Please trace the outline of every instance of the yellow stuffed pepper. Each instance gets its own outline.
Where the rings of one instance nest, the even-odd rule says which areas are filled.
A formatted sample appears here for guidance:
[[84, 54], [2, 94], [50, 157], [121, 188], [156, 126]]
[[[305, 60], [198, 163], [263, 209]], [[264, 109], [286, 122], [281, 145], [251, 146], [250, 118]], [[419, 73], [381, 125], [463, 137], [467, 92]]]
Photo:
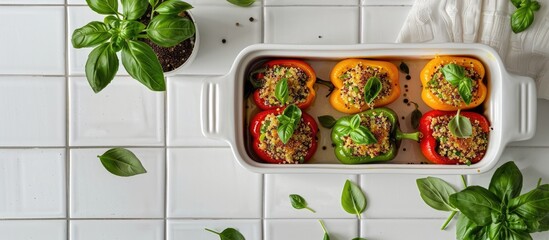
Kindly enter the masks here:
[[329, 101], [333, 108], [341, 112], [352, 114], [361, 112], [370, 108], [379, 107], [389, 104], [398, 98], [400, 93], [398, 70], [396, 66], [390, 62], [359, 59], [346, 59], [336, 64], [332, 70], [330, 76], [331, 82], [336, 88], [330, 95]]
[[487, 89], [483, 81], [485, 74], [485, 70], [482, 63], [476, 59], [465, 57], [442, 56], [434, 59], [427, 63], [420, 74], [423, 89], [421, 95], [424, 102], [430, 107], [437, 110], [450, 111], [455, 111], [459, 109], [470, 109], [479, 106], [485, 100], [487, 93]]

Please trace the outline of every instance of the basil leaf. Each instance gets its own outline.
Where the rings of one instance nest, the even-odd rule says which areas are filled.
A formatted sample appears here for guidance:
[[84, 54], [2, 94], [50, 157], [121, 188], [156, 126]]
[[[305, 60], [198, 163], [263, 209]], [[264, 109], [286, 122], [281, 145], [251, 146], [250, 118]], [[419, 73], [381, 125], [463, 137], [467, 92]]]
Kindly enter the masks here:
[[354, 143], [359, 144], [370, 144], [377, 143], [377, 139], [376, 138], [371, 132], [369, 129], [363, 126], [359, 126], [358, 128], [350, 132], [350, 136]]
[[289, 95], [288, 82], [286, 78], [282, 78], [282, 79], [278, 81], [275, 87], [275, 96], [279, 102], [283, 105], [285, 105], [288, 99]]
[[472, 94], [472, 80], [469, 78], [464, 78], [459, 82], [458, 86], [458, 90], [459, 94], [465, 103], [468, 105], [471, 103], [473, 97]]
[[411, 123], [413, 128], [417, 130], [419, 126], [420, 120], [422, 116], [422, 112], [420, 111], [417, 103], [413, 102], [410, 103], [413, 103], [415, 105], [415, 109], [411, 114]]
[[460, 210], [462, 214], [463, 214], [476, 224], [480, 226], [486, 226], [492, 222], [491, 213], [492, 211], [496, 212], [500, 212], [500, 203], [498, 198], [491, 192], [484, 188], [477, 186], [470, 186], [460, 192], [451, 195], [449, 199], [450, 199], [450, 204]]
[[375, 77], [370, 77], [366, 83], [364, 91], [364, 95], [365, 101], [369, 104], [371, 104], [377, 96], [378, 96], [382, 89], [382, 84], [379, 78]]
[[110, 15], [109, 15], [104, 18], [104, 22], [108, 27], [113, 28], [118, 28], [120, 20], [114, 16]]
[[295, 130], [295, 129], [293, 124], [280, 124], [277, 129], [278, 135], [281, 141], [285, 144], [289, 141]]
[[514, 162], [511, 161], [504, 164], [496, 170], [491, 179], [489, 186], [489, 190], [492, 192], [502, 200], [502, 202], [507, 203], [507, 201], [520, 195], [522, 187], [523, 181], [523, 177], [520, 171]]
[[355, 238], [351, 239], [353, 240], [367, 240], [365, 238], [357, 237]]
[[322, 126], [326, 128], [330, 129], [336, 124], [336, 120], [333, 116], [327, 115], [323, 115], [318, 117], [317, 118], [321, 125]]
[[526, 1], [526, 3], [525, 4], [521, 4], [521, 7], [516, 10], [511, 16], [511, 27], [514, 33], [518, 33], [523, 31], [529, 27], [533, 22], [534, 20], [534, 12], [538, 10], [539, 10], [540, 6], [538, 2], [536, 1]]
[[528, 229], [528, 226], [524, 220], [519, 216], [515, 214], [509, 214], [505, 217], [507, 217], [506, 222], [509, 229], [517, 230], [520, 231], [524, 231]]
[[322, 225], [321, 226], [324, 232], [324, 235], [323, 240], [330, 240], [330, 238], [327, 230], [323, 221], [324, 220], [320, 220], [319, 218], [318, 222]]
[[133, 176], [138, 174], [142, 174], [147, 172], [135, 154], [128, 150], [123, 148], [114, 148], [107, 151], [102, 155], [98, 157], [106, 170], [115, 175], [124, 177]]
[[351, 214], [356, 214], [359, 219], [361, 218], [360, 214], [365, 210], [367, 204], [367, 200], [359, 186], [358, 186], [349, 180], [346, 180], [342, 193], [341, 200], [341, 205], [345, 211]]
[[71, 41], [74, 48], [92, 47], [105, 42], [112, 36], [108, 31], [107, 25], [101, 22], [97, 21], [92, 21], [84, 26], [75, 30], [72, 35]]
[[469, 118], [460, 115], [460, 113], [459, 109], [455, 117], [450, 120], [448, 124], [448, 127], [451, 133], [455, 136], [459, 138], [466, 138], [471, 136], [472, 134], [472, 125], [469, 119]]
[[333, 129], [334, 132], [339, 133], [339, 135], [343, 136], [347, 136], [354, 130], [348, 126], [340, 125], [336, 125]]
[[195, 34], [195, 28], [194, 24], [190, 19], [182, 17], [171, 15], [157, 15], [152, 19], [147, 28], [147, 34], [151, 41], [162, 47], [170, 47], [174, 46], [187, 39], [191, 37]]
[[294, 122], [296, 128], [302, 116], [302, 111], [294, 104], [292, 104], [287, 107], [284, 110], [282, 114], [282, 115], [287, 117], [292, 121]]
[[488, 235], [490, 240], [505, 240], [506, 231], [505, 230], [501, 222], [496, 222], [498, 223], [493, 222], [489, 225], [488, 230]]
[[538, 226], [534, 229], [539, 232], [545, 231], [549, 231], [549, 214], [548, 214], [538, 222]]
[[401, 64], [399, 66], [399, 70], [404, 73], [407, 74], [409, 74], [409, 68], [407, 64], [403, 62], [401, 62]]
[[89, 83], [93, 91], [96, 93], [100, 92], [103, 89], [111, 82], [118, 70], [119, 66], [119, 61], [115, 51], [114, 51], [109, 43], [103, 43], [90, 52], [85, 67], [86, 76]]
[[350, 128], [354, 130], [355, 129], [356, 129], [360, 126], [361, 120], [361, 118], [359, 114], [357, 114], [353, 116], [350, 120]]
[[165, 85], [164, 76], [161, 65], [151, 47], [143, 42], [130, 40], [122, 47], [122, 62], [125, 68], [132, 77], [146, 86], [151, 90], [156, 91], [163, 91], [166, 89]]
[[135, 20], [141, 17], [145, 13], [147, 9], [149, 4], [147, 0], [121, 0], [123, 12], [124, 15], [127, 20]]
[[305, 199], [299, 195], [295, 194], [290, 194], [289, 196], [291, 201], [291, 205], [296, 209], [305, 209], [309, 210], [314, 213], [316, 212], [313, 209], [309, 208], [307, 203]]
[[457, 209], [450, 204], [449, 199], [450, 195], [457, 193], [455, 189], [445, 181], [439, 178], [433, 177], [424, 178], [418, 179], [416, 181], [421, 197], [426, 204], [437, 210], [446, 211], [457, 211]]
[[463, 67], [457, 64], [451, 63], [444, 66], [443, 65], [442, 72], [444, 76], [444, 77], [448, 82], [454, 86], [458, 86], [459, 82], [465, 77], [465, 72]]
[[169, 0], [162, 2], [155, 10], [156, 12], [160, 14], [177, 15], [184, 11], [185, 11], [189, 10], [193, 8], [193, 6], [186, 2], [179, 0]]
[[220, 233], [207, 228], [205, 228], [205, 230], [213, 233], [218, 235], [219, 236], [221, 240], [245, 240], [244, 236], [237, 230], [233, 228], [227, 228], [221, 232]]
[[517, 8], [519, 8], [521, 4], [521, 2], [524, 0], [510, 0], [513, 5]]
[[153, 9], [155, 8], [159, 1], [160, 0], [148, 0], [149, 3]]
[[330, 240], [329, 234], [328, 233], [324, 233], [324, 235], [323, 240]]
[[100, 14], [117, 14], [118, 10], [118, 4], [117, 0], [86, 0], [86, 2], [91, 9], [96, 12]]
[[458, 218], [458, 219], [456, 227], [456, 239], [461, 240], [472, 240], [483, 239], [478, 237], [484, 234], [484, 228], [477, 225], [468, 218], [463, 214], [460, 214]]
[[507, 235], [501, 240], [532, 240], [532, 238], [529, 233], [520, 231], [517, 231], [509, 229], [507, 232]]
[[237, 6], [243, 7], [247, 7], [252, 5], [255, 1], [256, 0], [226, 0], [230, 3]]
[[509, 203], [509, 210], [511, 213], [515, 213], [527, 219], [532, 220], [539, 220], [545, 217], [549, 212], [549, 184], [545, 184], [536, 188], [529, 192], [511, 200]]
[[137, 38], [137, 37], [146, 27], [143, 23], [136, 21], [122, 21], [121, 26], [120, 36], [125, 39], [130, 40]]

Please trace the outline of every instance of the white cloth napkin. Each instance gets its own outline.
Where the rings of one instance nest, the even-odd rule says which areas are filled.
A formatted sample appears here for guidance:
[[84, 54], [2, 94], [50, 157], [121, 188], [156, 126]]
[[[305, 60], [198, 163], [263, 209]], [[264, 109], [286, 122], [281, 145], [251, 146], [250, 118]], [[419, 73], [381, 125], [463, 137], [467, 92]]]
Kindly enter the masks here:
[[535, 18], [533, 24], [523, 32], [516, 34], [512, 32], [510, 22], [511, 15], [516, 9], [509, 0], [416, 0], [397, 38], [397, 42], [447, 42], [482, 43], [490, 46], [496, 50], [503, 60], [508, 71], [521, 75], [529, 76], [535, 79], [539, 98], [549, 99], [549, 0], [537, 0], [542, 7], [535, 14]]

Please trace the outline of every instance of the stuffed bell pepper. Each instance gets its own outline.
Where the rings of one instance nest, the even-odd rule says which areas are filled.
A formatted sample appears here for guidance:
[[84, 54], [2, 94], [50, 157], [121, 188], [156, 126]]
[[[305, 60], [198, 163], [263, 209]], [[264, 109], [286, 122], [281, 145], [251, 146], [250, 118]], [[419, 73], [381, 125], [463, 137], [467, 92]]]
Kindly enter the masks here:
[[400, 93], [399, 78], [397, 67], [393, 64], [389, 62], [360, 59], [346, 59], [336, 64], [332, 70], [330, 75], [331, 83], [335, 86], [335, 90], [331, 93], [329, 101], [333, 108], [341, 112], [352, 114], [360, 112], [370, 108], [384, 106], [394, 101], [398, 98]]
[[451, 111], [455, 111], [459, 109], [470, 109], [480, 105], [485, 100], [487, 93], [487, 88], [483, 82], [485, 73], [485, 70], [481, 62], [473, 58], [461, 57], [442, 56], [434, 59], [427, 63], [420, 75], [423, 88], [421, 96], [424, 102], [430, 107], [437, 110]]
[[490, 130], [490, 126], [489, 122], [483, 115], [473, 112], [448, 112], [436, 110], [432, 110], [424, 114], [420, 120], [419, 130], [422, 135], [420, 146], [422, 152], [427, 159], [432, 162], [438, 164], [466, 164], [468, 165], [476, 163], [481, 160], [487, 151], [488, 143], [488, 134]]
[[290, 104], [294, 104], [301, 109], [305, 109], [312, 104], [315, 97], [315, 91], [313, 87], [316, 80], [316, 74], [310, 65], [303, 61], [292, 59], [276, 59], [267, 62], [260, 68], [252, 72], [250, 76], [250, 80], [255, 89], [253, 93], [253, 100], [258, 107], [263, 110], [270, 110], [286, 106]]
[[392, 160], [397, 154], [401, 139], [411, 139], [417, 141], [419, 140], [419, 132], [413, 133], [402, 133], [399, 128], [398, 123], [398, 116], [394, 111], [388, 108], [376, 108], [353, 115], [343, 117], [337, 120], [332, 130], [331, 136], [332, 140], [335, 145], [335, 154], [339, 161], [345, 164], [357, 164], [387, 161]]
[[303, 163], [310, 159], [314, 154], [317, 148], [317, 138], [318, 126], [313, 117], [301, 111], [297, 106], [292, 104], [285, 108], [284, 110], [280, 109], [269, 110], [261, 112], [254, 116], [251, 122], [250, 129], [253, 140], [253, 150], [260, 159], [268, 163], [292, 164]]

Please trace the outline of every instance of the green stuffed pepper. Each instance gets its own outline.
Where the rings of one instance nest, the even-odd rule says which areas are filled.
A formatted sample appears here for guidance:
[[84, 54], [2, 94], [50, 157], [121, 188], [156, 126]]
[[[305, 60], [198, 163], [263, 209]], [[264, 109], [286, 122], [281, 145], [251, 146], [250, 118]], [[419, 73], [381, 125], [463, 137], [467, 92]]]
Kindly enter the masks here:
[[411, 133], [402, 133], [399, 128], [397, 114], [392, 110], [388, 108], [375, 108], [353, 115], [343, 117], [337, 120], [332, 130], [331, 136], [332, 140], [335, 145], [335, 154], [339, 161], [345, 164], [358, 164], [388, 161], [394, 159], [398, 151], [401, 139], [411, 139], [417, 141], [419, 140], [419, 132]]

